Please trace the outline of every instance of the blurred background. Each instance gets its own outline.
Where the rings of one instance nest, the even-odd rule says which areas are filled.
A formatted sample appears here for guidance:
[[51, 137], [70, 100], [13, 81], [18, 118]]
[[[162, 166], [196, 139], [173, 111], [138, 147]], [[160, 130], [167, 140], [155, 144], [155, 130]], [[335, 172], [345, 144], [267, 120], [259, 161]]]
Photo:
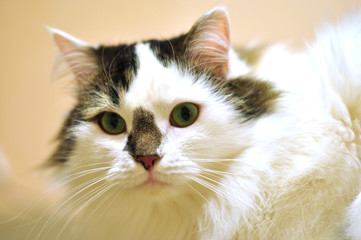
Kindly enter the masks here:
[[28, 208], [25, 218], [36, 217], [38, 205], [45, 206], [51, 203], [51, 199], [36, 198], [49, 187], [45, 174], [35, 171], [37, 166], [43, 162], [51, 152], [53, 148], [52, 140], [60, 127], [64, 116], [72, 101], [69, 95], [68, 81], [59, 80], [55, 81], [50, 80], [53, 63], [58, 51], [45, 27], [46, 25], [60, 29], [92, 44], [127, 42], [151, 38], [164, 38], [173, 36], [187, 31], [200, 16], [217, 5], [225, 5], [228, 9], [231, 22], [231, 38], [234, 45], [244, 45], [252, 41], [267, 42], [285, 42], [296, 48], [302, 48], [304, 41], [312, 41], [316, 29], [326, 21], [336, 22], [345, 13], [361, 6], [361, 0], [236, 0], [151, 0], [147, 1], [131, 0], [107, 0], [97, 1], [75, 0], [0, 0], [0, 156], [0, 239], [21, 239], [18, 231], [26, 231], [26, 227], [20, 225], [18, 221], [24, 214], [6, 224], [1, 223], [19, 213], [35, 199], [39, 204]]

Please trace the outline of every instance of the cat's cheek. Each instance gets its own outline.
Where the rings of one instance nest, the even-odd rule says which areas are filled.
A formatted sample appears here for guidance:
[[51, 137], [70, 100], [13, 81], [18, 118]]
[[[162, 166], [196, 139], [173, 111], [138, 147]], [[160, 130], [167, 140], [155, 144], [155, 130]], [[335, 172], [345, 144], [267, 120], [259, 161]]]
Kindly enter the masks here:
[[120, 156], [114, 160], [109, 171], [107, 173], [107, 180], [116, 184], [121, 187], [126, 188], [132, 188], [136, 187], [146, 181], [148, 174], [141, 165], [136, 163], [128, 154], [125, 153], [121, 156]]
[[160, 181], [168, 184], [172, 187], [178, 187], [185, 184], [190, 181], [191, 178], [199, 173], [199, 167], [192, 157], [186, 156], [189, 155], [189, 148], [185, 146], [182, 142], [172, 141], [168, 137], [168, 140], [164, 144], [162, 150], [163, 156], [160, 162], [155, 166], [154, 171], [154, 177]]

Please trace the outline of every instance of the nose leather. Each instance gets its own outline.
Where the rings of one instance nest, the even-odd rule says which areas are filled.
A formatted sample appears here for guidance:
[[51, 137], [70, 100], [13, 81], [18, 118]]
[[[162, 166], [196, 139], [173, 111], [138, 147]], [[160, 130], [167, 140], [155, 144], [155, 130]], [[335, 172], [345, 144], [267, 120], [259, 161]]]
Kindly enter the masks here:
[[160, 157], [156, 155], [150, 155], [148, 156], [140, 156], [136, 158], [136, 161], [142, 164], [145, 169], [145, 170], [150, 171], [154, 166], [156, 162], [160, 160]]

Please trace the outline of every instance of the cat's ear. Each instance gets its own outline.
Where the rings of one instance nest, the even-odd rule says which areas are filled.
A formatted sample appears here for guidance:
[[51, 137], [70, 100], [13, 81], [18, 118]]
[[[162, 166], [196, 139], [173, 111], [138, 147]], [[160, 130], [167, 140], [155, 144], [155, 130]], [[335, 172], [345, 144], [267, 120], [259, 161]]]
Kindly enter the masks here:
[[47, 27], [47, 28], [52, 35], [62, 55], [66, 61], [70, 68], [72, 72], [75, 76], [79, 85], [83, 85], [96, 70], [97, 68], [97, 64], [95, 56], [92, 53], [93, 47], [90, 45], [66, 33], [59, 30], [53, 28]]
[[228, 54], [230, 47], [230, 42], [229, 21], [227, 12], [225, 7], [217, 7], [204, 15], [195, 23], [187, 35], [186, 42], [186, 53], [202, 67], [206, 68], [219, 77], [224, 78], [228, 72]]

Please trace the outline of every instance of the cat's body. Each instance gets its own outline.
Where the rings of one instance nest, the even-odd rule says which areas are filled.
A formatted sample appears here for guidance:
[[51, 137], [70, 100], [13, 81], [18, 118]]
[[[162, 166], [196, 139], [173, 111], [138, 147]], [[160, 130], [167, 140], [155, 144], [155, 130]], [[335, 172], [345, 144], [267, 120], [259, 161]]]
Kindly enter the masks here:
[[[290, 54], [280, 46], [266, 48], [250, 66], [247, 56], [240, 54], [238, 58], [228, 44], [229, 38], [228, 19], [223, 9], [216, 9], [202, 17], [187, 34], [165, 41], [148, 41], [135, 44], [93, 48], [59, 31], [53, 30], [54, 37], [77, 79], [77, 104], [69, 115], [59, 137], [59, 146], [48, 163], [55, 166], [70, 194], [62, 207], [71, 213], [64, 229], [73, 227], [74, 235], [86, 239], [180, 239], [344, 239], [348, 236], [359, 240], [360, 200], [350, 207], [361, 189], [360, 134], [361, 60], [361, 16], [355, 16], [338, 27], [326, 29], [311, 48], [303, 53]], [[106, 117], [109, 112], [118, 114]], [[176, 109], [182, 106], [178, 116]]]

